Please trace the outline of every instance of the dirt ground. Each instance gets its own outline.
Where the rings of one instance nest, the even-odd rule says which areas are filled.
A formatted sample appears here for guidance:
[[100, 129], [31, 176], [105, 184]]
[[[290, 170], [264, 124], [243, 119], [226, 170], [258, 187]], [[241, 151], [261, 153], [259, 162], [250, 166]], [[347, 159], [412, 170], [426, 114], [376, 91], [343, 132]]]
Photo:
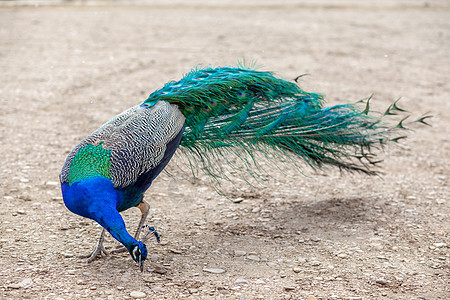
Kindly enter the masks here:
[[[157, 299], [450, 299], [450, 208], [449, 186], [450, 134], [450, 7], [447, 1], [387, 1], [367, 2], [322, 0], [305, 2], [285, 1], [212, 1], [208, 3], [183, 1], [158, 2], [135, 5], [67, 2], [63, 5], [22, 6], [0, 3], [0, 160], [0, 249], [0, 299], [129, 299], [142, 297]], [[147, 223], [157, 228], [162, 238], [161, 244], [152, 241], [147, 244], [150, 255], [143, 274], [127, 253], [108, 256], [89, 264], [77, 257], [91, 251], [100, 233], [99, 225], [68, 212], [61, 198], [58, 176], [66, 156], [79, 141], [113, 116], [145, 99], [148, 94], [170, 80], [178, 79], [196, 65], [233, 65], [243, 57], [257, 60], [263, 70], [271, 70], [288, 80], [306, 72], [300, 83], [305, 90], [324, 93], [329, 104], [354, 102], [374, 94], [374, 107], [382, 110], [401, 96], [400, 105], [417, 117], [428, 112], [433, 115], [432, 127], [416, 126], [402, 144], [384, 149], [381, 177], [368, 177], [358, 174], [342, 174], [333, 169], [316, 172], [285, 167], [267, 174], [267, 180], [254, 187], [225, 183], [223, 187], [233, 198], [228, 199], [216, 193], [203, 177], [193, 181], [190, 174], [174, 170], [172, 176], [162, 173], [145, 196], [153, 208]], [[123, 214], [128, 226], [133, 233], [140, 214], [136, 208]], [[119, 244], [108, 235], [107, 250]]]

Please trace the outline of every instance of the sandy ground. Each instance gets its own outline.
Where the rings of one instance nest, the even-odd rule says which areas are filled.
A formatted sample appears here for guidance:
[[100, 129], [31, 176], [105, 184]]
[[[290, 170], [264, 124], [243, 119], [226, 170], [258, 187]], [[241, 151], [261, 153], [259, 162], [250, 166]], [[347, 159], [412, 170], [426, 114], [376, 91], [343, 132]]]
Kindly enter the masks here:
[[[293, 1], [271, 2], [210, 2], [206, 5], [186, 1], [132, 6], [117, 5], [0, 7], [0, 156], [1, 160], [0, 177], [0, 299], [124, 299], [142, 296], [153, 299], [444, 299], [450, 298], [449, 241], [450, 79], [450, 8], [447, 1], [387, 1], [356, 3], [330, 1], [297, 3]], [[224, 187], [234, 202], [217, 194], [205, 180], [192, 180], [190, 175], [175, 170], [172, 177], [162, 173], [146, 195], [153, 209], [147, 223], [156, 227], [162, 237], [162, 244], [149, 243], [150, 257], [143, 274], [127, 253], [108, 256], [89, 264], [77, 257], [92, 250], [101, 229], [91, 221], [72, 214], [64, 206], [59, 189], [58, 176], [66, 155], [81, 139], [116, 114], [140, 102], [167, 81], [177, 79], [197, 64], [234, 65], [242, 57], [258, 60], [263, 70], [273, 70], [288, 80], [306, 72], [301, 84], [305, 90], [324, 93], [330, 104], [353, 102], [374, 94], [374, 106], [381, 110], [401, 96], [401, 105], [417, 116], [430, 111], [432, 127], [417, 127], [402, 144], [385, 149], [382, 177], [344, 174], [328, 169], [318, 174], [305, 167], [303, 177], [298, 169], [286, 168], [267, 174], [268, 180], [253, 188], [239, 185], [240, 191], [225, 182]], [[131, 209], [123, 215], [132, 232], [139, 220], [139, 210]], [[118, 243], [108, 236], [107, 249], [113, 249]], [[204, 269], [223, 269], [221, 274], [208, 273]]]

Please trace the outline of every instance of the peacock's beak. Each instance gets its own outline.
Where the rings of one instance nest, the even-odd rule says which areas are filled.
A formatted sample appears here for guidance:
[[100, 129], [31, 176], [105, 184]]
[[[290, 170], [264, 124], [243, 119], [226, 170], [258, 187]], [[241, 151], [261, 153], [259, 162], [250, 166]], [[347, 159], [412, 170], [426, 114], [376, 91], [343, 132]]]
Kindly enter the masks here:
[[143, 261], [140, 255], [139, 257], [139, 262], [138, 262], [140, 269], [141, 272], [143, 272], [144, 264], [144, 259]]

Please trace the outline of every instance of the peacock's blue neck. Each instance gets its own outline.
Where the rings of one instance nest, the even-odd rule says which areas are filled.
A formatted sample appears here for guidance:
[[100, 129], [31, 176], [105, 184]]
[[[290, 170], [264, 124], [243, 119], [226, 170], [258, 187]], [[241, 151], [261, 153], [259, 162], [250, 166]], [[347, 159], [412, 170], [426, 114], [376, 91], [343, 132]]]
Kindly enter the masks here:
[[127, 231], [123, 220], [117, 209], [121, 204], [123, 200], [122, 193], [114, 188], [113, 183], [108, 178], [100, 177], [93, 177], [81, 180], [70, 185], [66, 182], [61, 184], [63, 197], [66, 207], [72, 212], [81, 216], [95, 220], [111, 234], [116, 239], [120, 242], [129, 250], [132, 246], [138, 243]]

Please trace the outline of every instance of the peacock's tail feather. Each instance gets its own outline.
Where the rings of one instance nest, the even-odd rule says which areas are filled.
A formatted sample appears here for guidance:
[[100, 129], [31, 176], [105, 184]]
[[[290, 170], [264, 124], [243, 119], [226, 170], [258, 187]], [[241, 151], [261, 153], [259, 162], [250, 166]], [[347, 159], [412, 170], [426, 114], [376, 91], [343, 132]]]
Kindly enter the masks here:
[[[225, 68], [196, 68], [179, 81], [166, 84], [163, 88], [151, 94], [141, 107], [153, 106], [159, 101], [166, 101], [177, 105], [186, 118], [184, 135], [181, 144], [190, 159], [191, 168], [195, 171], [200, 167], [215, 178], [224, 178], [224, 168], [244, 171], [253, 175], [258, 174], [260, 154], [281, 159], [289, 158], [290, 162], [298, 165], [298, 156], [315, 169], [326, 165], [332, 165], [348, 171], [359, 171], [371, 175], [377, 173], [369, 167], [376, 164], [374, 149], [390, 141], [397, 141], [402, 136], [392, 137], [393, 133], [403, 129], [402, 122], [397, 126], [390, 126], [386, 124], [383, 117], [369, 112], [369, 101], [328, 107], [322, 107], [323, 99], [321, 95], [302, 91], [296, 83], [277, 78], [271, 73], [239, 68], [223, 67]], [[395, 114], [402, 111], [395, 102], [388, 109], [384, 115]]]

